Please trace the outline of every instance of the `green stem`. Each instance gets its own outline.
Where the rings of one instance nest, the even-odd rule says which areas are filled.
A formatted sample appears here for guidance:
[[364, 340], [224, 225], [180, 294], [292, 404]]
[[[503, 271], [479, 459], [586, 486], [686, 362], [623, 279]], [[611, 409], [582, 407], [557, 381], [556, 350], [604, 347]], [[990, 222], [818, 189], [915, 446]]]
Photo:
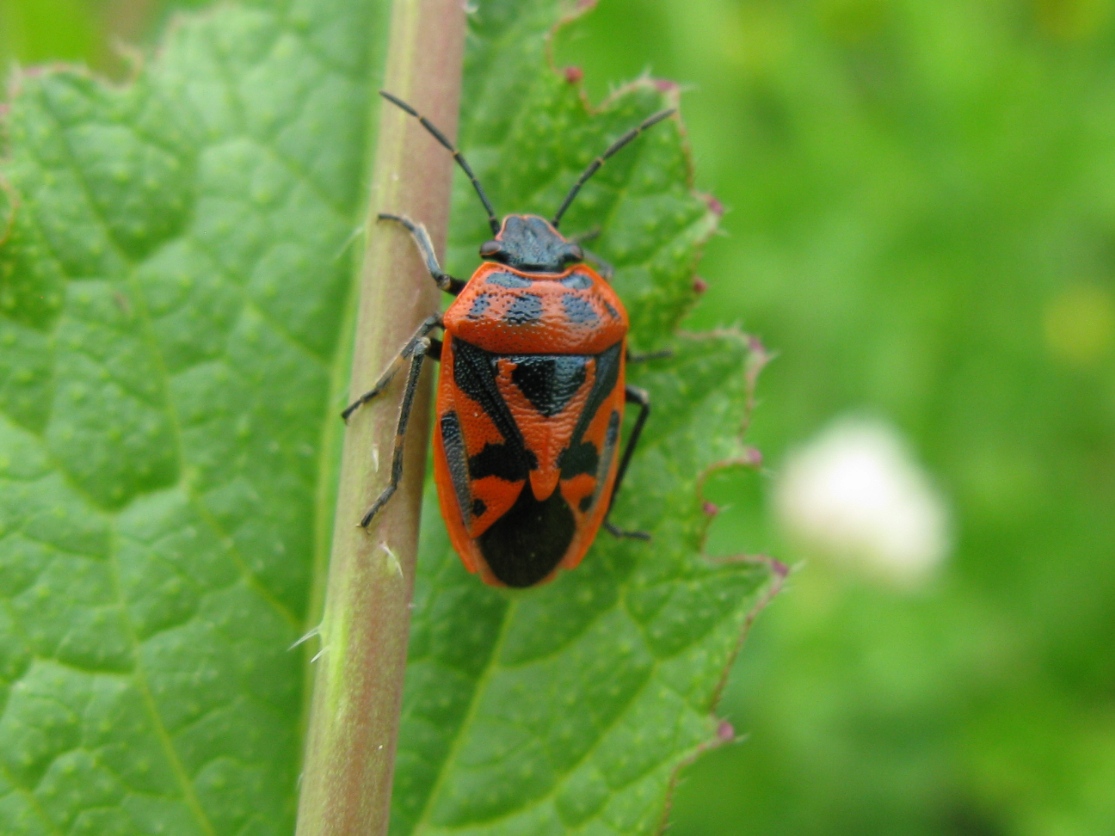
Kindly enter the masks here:
[[[298, 834], [386, 834], [405, 664], [429, 413], [429, 375], [425, 376], [410, 420], [402, 483], [367, 532], [356, 524], [387, 483], [404, 376], [400, 374], [384, 395], [353, 415], [345, 437], [330, 564], [307, 741], [298, 820]], [[385, 102], [380, 107], [350, 393], [367, 391], [425, 317], [438, 310], [439, 296], [408, 235], [397, 225], [376, 223], [375, 214], [385, 210], [425, 222], [437, 249], [444, 250], [453, 160], [413, 119]], [[462, 0], [394, 0], [384, 88], [410, 102], [452, 137], [456, 128], [465, 26]]]

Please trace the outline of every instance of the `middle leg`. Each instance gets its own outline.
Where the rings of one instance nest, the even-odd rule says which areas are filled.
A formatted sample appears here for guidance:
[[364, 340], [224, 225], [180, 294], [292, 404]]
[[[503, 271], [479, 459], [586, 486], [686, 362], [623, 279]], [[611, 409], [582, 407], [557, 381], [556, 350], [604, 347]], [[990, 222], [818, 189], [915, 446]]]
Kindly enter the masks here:
[[[427, 353], [433, 355], [436, 359], [440, 359], [440, 342], [429, 340], [426, 336], [434, 329], [442, 326], [440, 316], [433, 315], [424, 320], [415, 333], [381, 376], [372, 389], [366, 392], [344, 409], [340, 416], [347, 422], [352, 413], [379, 395], [391, 381], [404, 361], [412, 358], [418, 345], [423, 339], [427, 339]], [[436, 342], [437, 352], [432, 351]]]
[[431, 350], [433, 341], [426, 335], [417, 338], [410, 353], [411, 363], [399, 415], [393, 450], [391, 475], [389, 483], [361, 519], [360, 525], [366, 529], [376, 515], [396, 491], [403, 472], [403, 458], [405, 447], [405, 437], [423, 361]]

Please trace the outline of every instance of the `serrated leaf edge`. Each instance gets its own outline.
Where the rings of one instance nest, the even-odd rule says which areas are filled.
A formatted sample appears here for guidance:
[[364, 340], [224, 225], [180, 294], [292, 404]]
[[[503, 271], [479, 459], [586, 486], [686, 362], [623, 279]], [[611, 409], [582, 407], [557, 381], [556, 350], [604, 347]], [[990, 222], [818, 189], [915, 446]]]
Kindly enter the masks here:
[[[591, 118], [605, 112], [612, 103], [631, 93], [642, 90], [650, 90], [665, 100], [668, 106], [676, 110], [676, 118], [672, 119], [680, 138], [680, 144], [686, 170], [686, 185], [692, 195], [706, 205], [705, 221], [707, 228], [693, 243], [693, 278], [696, 279], [696, 266], [703, 257], [706, 244], [718, 232], [719, 220], [723, 213], [715, 197], [695, 188], [695, 167], [689, 134], [682, 116], [681, 101], [682, 87], [675, 81], [653, 77], [649, 71], [613, 89], [595, 105], [588, 94], [583, 79], [566, 77], [566, 82], [574, 88], [587, 116]], [[559, 32], [596, 8], [599, 0], [577, 0], [576, 6], [558, 19], [545, 37], [544, 56], [549, 69], [556, 75], [561, 76], [565, 73], [557, 64], [553, 46]], [[699, 297], [695, 293], [680, 314], [678, 320], [683, 319], [697, 303]]]
[[[741, 631], [727, 660], [720, 680], [714, 689], [708, 708], [709, 719], [716, 720], [715, 713], [735, 661], [756, 618], [781, 591], [790, 570], [786, 564], [768, 555], [760, 554], [740, 554], [722, 557], [708, 555], [706, 549], [708, 536], [715, 517], [709, 515], [702, 523], [700, 543], [700, 558], [714, 564], [746, 564], [766, 567], [770, 576], [766, 592], [759, 598], [746, 616]], [[760, 374], [772, 357], [757, 338], [735, 327], [694, 334], [681, 331], [681, 335], [692, 339], [733, 338], [744, 340], [749, 344], [749, 354], [745, 369], [745, 406], [737, 437], [741, 446], [755, 407], [755, 393]], [[675, 791], [682, 771], [707, 752], [739, 742], [739, 737], [724, 738], [717, 735], [696, 746], [690, 753], [680, 758], [667, 785], [662, 814], [656, 833], [662, 834], [667, 830]], [[697, 495], [704, 502], [704, 487], [709, 477], [715, 473], [733, 469], [753, 470], [762, 465], [750, 457], [740, 456], [720, 460], [709, 465], [698, 477]]]
[[[681, 140], [681, 149], [686, 165], [686, 185], [707, 207], [708, 229], [694, 243], [694, 266], [701, 260], [705, 245], [716, 232], [721, 212], [714, 208], [715, 198], [695, 189], [695, 167], [687, 130], [680, 116], [681, 87], [673, 81], [657, 80], [646, 74], [616, 88], [597, 105], [593, 104], [584, 87], [583, 79], [566, 81], [575, 86], [586, 115], [590, 118], [603, 112], [611, 102], [633, 91], [651, 89], [679, 111], [679, 118], [675, 120]], [[435, 801], [447, 776], [449, 764], [454, 760], [480, 704], [480, 697], [494, 671], [518, 604], [518, 597], [511, 596], [502, 617], [499, 633], [472, 692], [468, 707], [458, 726], [433, 783], [414, 821], [411, 832], [420, 833], [427, 824]], [[746, 563], [766, 566], [771, 578], [767, 591], [747, 614], [741, 631], [710, 701], [708, 712], [712, 719], [732, 666], [756, 617], [780, 591], [788, 569], [779, 560], [763, 555], [741, 555], [723, 558], [713, 558], [704, 551], [712, 519], [703, 522], [699, 559], [717, 563]], [[729, 328], [695, 334], [678, 329], [674, 332], [679, 337], [696, 340], [730, 337], [747, 342], [749, 355], [745, 370], [745, 407], [737, 437], [741, 444], [755, 404], [755, 389], [759, 374], [771, 357], [758, 339], [736, 328]], [[658, 832], [666, 830], [674, 791], [681, 771], [705, 752], [730, 742], [714, 737], [696, 747], [677, 762], [667, 785]], [[549, 70], [558, 76], [563, 75], [553, 55], [554, 38], [558, 32], [595, 8], [598, 0], [578, 0], [576, 6], [558, 19], [545, 37], [544, 53]], [[697, 497], [702, 500], [704, 483], [713, 472], [734, 467], [751, 467], [750, 463], [738, 458], [730, 458], [710, 464], [698, 477]], [[531, 802], [530, 808], [554, 796], [552, 790]], [[578, 763], [596, 749], [592, 745]], [[488, 826], [504, 817], [484, 821]], [[513, 811], [519, 815], [526, 807]]]

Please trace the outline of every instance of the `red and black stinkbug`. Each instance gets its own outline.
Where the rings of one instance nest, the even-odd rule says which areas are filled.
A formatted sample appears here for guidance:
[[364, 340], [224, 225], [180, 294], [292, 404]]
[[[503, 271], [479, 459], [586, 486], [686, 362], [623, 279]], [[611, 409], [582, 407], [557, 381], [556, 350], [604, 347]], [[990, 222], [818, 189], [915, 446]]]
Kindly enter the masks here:
[[[389, 483], [361, 520], [365, 528], [394, 493], [402, 474], [404, 437], [423, 360], [431, 358], [442, 362], [435, 409], [434, 470], [441, 510], [452, 542], [466, 568], [494, 586], [528, 587], [550, 580], [558, 569], [578, 566], [602, 524], [615, 535], [647, 539], [645, 533], [620, 531], [607, 518], [650, 410], [647, 392], [624, 383], [629, 321], [620, 299], [602, 276], [586, 264], [583, 247], [558, 233], [559, 222], [585, 182], [613, 155], [643, 131], [673, 114], [672, 109], [656, 113], [617, 139], [578, 178], [551, 220], [532, 214], [510, 214], [501, 222], [466, 159], [432, 123], [403, 101], [384, 91], [381, 95], [413, 117], [451, 154], [469, 179], [484, 206], [494, 238], [479, 247], [483, 263], [466, 283], [442, 271], [425, 227], [405, 217], [381, 213], [377, 218], [399, 223], [410, 232], [437, 287], [457, 297], [442, 316], [427, 317], [373, 388], [343, 410], [344, 419], [382, 392], [403, 364], [410, 363], [400, 412]], [[639, 413], [623, 452], [617, 455], [624, 404], [638, 404]], [[437, 328], [444, 329], [444, 342], [429, 336]]]

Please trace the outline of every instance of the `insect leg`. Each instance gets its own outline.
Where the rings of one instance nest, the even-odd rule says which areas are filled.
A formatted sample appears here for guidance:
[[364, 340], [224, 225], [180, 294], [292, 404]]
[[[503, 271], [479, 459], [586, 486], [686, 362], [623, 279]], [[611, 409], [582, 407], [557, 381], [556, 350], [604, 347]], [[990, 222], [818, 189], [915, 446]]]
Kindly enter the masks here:
[[[596, 253], [587, 249], [582, 246], [582, 251], [586, 260], [595, 264], [600, 274], [606, 281], [610, 282], [614, 274], [614, 266], [602, 258]], [[569, 240], [574, 243], [580, 244], [596, 238], [601, 234], [601, 229], [598, 225], [578, 235], [570, 236]]]
[[401, 405], [393, 452], [392, 467], [389, 485], [384, 490], [361, 519], [360, 525], [366, 528], [377, 513], [395, 493], [402, 475], [405, 435], [423, 362], [432, 345], [428, 336], [421, 336], [414, 342], [411, 354], [411, 363], [406, 386]]
[[421, 255], [430, 274], [440, 290], [455, 295], [459, 294], [465, 285], [465, 281], [451, 276], [441, 270], [432, 242], [424, 225], [415, 223], [407, 218], [386, 213], [381, 213], [377, 216], [379, 220], [390, 220], [401, 224], [409, 231]]
[[606, 281], [610, 283], [614, 275], [614, 266], [594, 252], [581, 247], [587, 261], [593, 262], [596, 266], [602, 278]]
[[[610, 514], [624, 477], [642, 431], [650, 412], [650, 398], [646, 391], [637, 387], [626, 385], [625, 390], [625, 403], [638, 403], [640, 411], [624, 450], [618, 469], [609, 504], [608, 514]], [[650, 536], [647, 532], [623, 530], [612, 524], [606, 516], [603, 526], [614, 536], [622, 538], [631, 538], [645, 540], [649, 540]]]
[[640, 363], [655, 360], [673, 358], [674, 352], [669, 349], [665, 349], [653, 352], [635, 354], [626, 349], [625, 359], [627, 363]]
[[[362, 395], [348, 406], [340, 415], [346, 422], [351, 414], [360, 407], [373, 399], [383, 391], [397, 372], [403, 361], [413, 356], [417, 346], [434, 328], [441, 327], [440, 316], [435, 315], [427, 318], [388, 367], [372, 389]], [[440, 357], [440, 343], [437, 357]], [[429, 345], [426, 350], [429, 354]]]

